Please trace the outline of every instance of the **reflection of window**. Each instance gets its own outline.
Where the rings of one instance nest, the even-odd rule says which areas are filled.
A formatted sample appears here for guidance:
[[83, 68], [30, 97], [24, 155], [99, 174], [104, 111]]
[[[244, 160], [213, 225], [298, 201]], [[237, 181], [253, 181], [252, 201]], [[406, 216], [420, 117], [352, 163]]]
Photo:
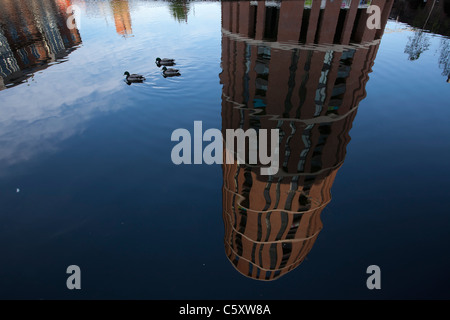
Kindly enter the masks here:
[[255, 64], [254, 71], [256, 72], [255, 87], [255, 96], [253, 102], [255, 108], [264, 108], [266, 105], [265, 96], [266, 98], [266, 93], [268, 89], [269, 67], [269, 63], [271, 55], [271, 48], [266, 46], [257, 46], [257, 52], [258, 58]]
[[350, 49], [352, 50], [347, 50], [342, 53], [341, 57], [341, 61], [345, 61], [345, 60], [353, 58], [355, 51], [355, 49]]
[[270, 59], [271, 55], [271, 48], [267, 46], [258, 46], [258, 58], [263, 59]]
[[268, 75], [269, 71], [269, 69], [267, 65], [263, 63], [260, 62], [256, 62], [255, 67], [255, 72], [259, 75]]
[[347, 15], [349, 12], [349, 10], [340, 10], [336, 27], [336, 29], [333, 42], [336, 43], [340, 43], [342, 34], [344, 29], [344, 25], [347, 17]]
[[253, 264], [250, 262], [248, 263], [249, 267], [248, 276], [251, 277], [252, 277], [253, 269]]
[[254, 108], [265, 108], [266, 106], [266, 104], [264, 100], [262, 99], [255, 99], [254, 98], [253, 103]]
[[233, 262], [236, 266], [237, 265], [239, 260], [239, 256], [236, 255]]
[[324, 123], [320, 124], [318, 129], [319, 129], [320, 136], [314, 149], [311, 161], [311, 172], [316, 172], [322, 169], [322, 152], [325, 145], [327, 139], [331, 132], [331, 125], [328, 123]]
[[300, 37], [299, 42], [304, 43], [306, 42], [307, 35], [308, 31], [308, 27], [310, 16], [311, 11], [312, 10], [304, 8], [306, 9], [303, 12], [302, 23], [300, 33]]
[[21, 70], [20, 69], [8, 43], [6, 37], [2, 34], [0, 29], [0, 76], [5, 77], [5, 78], [10, 74], [19, 70]]
[[332, 91], [332, 97], [340, 95], [345, 93], [345, 88], [346, 90], [345, 84], [338, 84], [340, 85], [335, 85]]
[[20, 57], [22, 61], [25, 65], [29, 65], [30, 63], [29, 59], [28, 58], [27, 52], [25, 48], [20, 48], [17, 52]]
[[276, 41], [277, 37], [278, 28], [279, 12], [279, 7], [273, 6], [268, 6], [270, 7], [266, 7], [266, 15], [265, 20], [264, 37], [267, 41], [268, 40]]
[[349, 67], [351, 66], [347, 66], [343, 65], [345, 66], [340, 66], [338, 70], [337, 78], [336, 82], [340, 81], [348, 76], [351, 68]]
[[40, 54], [38, 53], [35, 45], [33, 44], [31, 47], [31, 51], [33, 55], [36, 59], [39, 59], [40, 58]]
[[326, 97], [326, 87], [322, 87], [318, 89], [317, 88], [316, 93], [315, 102], [318, 104], [323, 104], [324, 101]]
[[[271, 244], [269, 249], [270, 261], [270, 269], [275, 269], [277, 262], [277, 246], [274, 242], [273, 244]], [[267, 279], [267, 274], [266, 277]], [[268, 273], [270, 273], [269, 271]]]
[[246, 69], [245, 67], [244, 84], [244, 99], [245, 103], [248, 103], [249, 97], [249, 74], [251, 67], [251, 47], [248, 43], [246, 46], [245, 60], [246, 62], [245, 63]]
[[321, 74], [319, 81], [318, 87], [316, 91], [315, 101], [316, 105], [316, 109], [314, 115], [315, 116], [319, 116], [322, 110], [322, 107], [325, 101], [326, 97], [326, 86], [328, 79], [329, 70], [330, 70], [333, 57], [333, 51], [327, 51], [324, 58], [324, 62]]
[[310, 141], [311, 129], [312, 129], [314, 125], [310, 124], [305, 128], [303, 133], [302, 135], [302, 139], [304, 147], [300, 154], [300, 158], [297, 167], [298, 172], [304, 172], [305, 166], [306, 158], [311, 146], [311, 139]]
[[301, 214], [294, 214], [292, 223], [290, 227], [290, 229], [287, 235], [286, 234], [286, 239], [293, 239], [299, 227], [302, 216]]
[[255, 82], [256, 82], [256, 87], [257, 89], [267, 91], [268, 87], [268, 81], [264, 79], [260, 78], [257, 78]]
[[236, 232], [235, 241], [235, 250], [239, 253], [237, 254], [242, 254], [243, 249], [242, 242], [242, 238], [241, 234], [237, 233]]
[[256, 30], [257, 11], [257, 3], [250, 3], [249, 18], [249, 27], [250, 25], [249, 33], [249, 37], [253, 38], [254, 36], [255, 38]]
[[[293, 136], [295, 135], [296, 131], [295, 123], [294, 122], [290, 122], [289, 125], [291, 129], [291, 133], [289, 135], [286, 140], [285, 147], [285, 153], [284, 158], [283, 167], [286, 168], [289, 161], [289, 158], [291, 153], [290, 142]], [[287, 202], [287, 204], [289, 200], [289, 196]], [[286, 207], [285, 209], [287, 209]]]
[[283, 242], [282, 245], [282, 258], [280, 266], [280, 268], [284, 268], [286, 266], [287, 262], [291, 255], [292, 249], [292, 243], [290, 242]]
[[330, 50], [326, 52], [324, 59], [324, 64], [328, 66], [328, 70], [330, 68], [333, 57], [333, 51]]
[[355, 51], [353, 48], [352, 50], [348, 50], [343, 52], [341, 56], [340, 63], [338, 70], [337, 76], [331, 95], [327, 110], [326, 115], [333, 114], [338, 114], [338, 110], [342, 103], [346, 89], [346, 81], [349, 75], [351, 69], [351, 65]]

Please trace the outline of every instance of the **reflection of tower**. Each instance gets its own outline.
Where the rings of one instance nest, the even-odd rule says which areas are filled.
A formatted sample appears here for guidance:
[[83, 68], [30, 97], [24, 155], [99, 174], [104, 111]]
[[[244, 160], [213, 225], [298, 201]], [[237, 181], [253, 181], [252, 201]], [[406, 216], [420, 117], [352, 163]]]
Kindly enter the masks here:
[[128, 0], [112, 0], [111, 5], [113, 12], [115, 22], [116, 30], [118, 34], [126, 37], [132, 34], [132, 26]]
[[368, 15], [361, 1], [315, 1], [259, 1], [222, 1], [222, 71], [220, 78], [223, 85], [222, 112], [222, 130], [231, 129], [279, 129], [279, 172], [274, 176], [261, 176], [259, 167], [243, 164], [223, 165], [223, 216], [225, 227], [225, 250], [229, 259], [240, 273], [252, 278], [262, 280], [274, 280], [298, 266], [310, 251], [322, 227], [320, 214], [331, 198], [330, 190], [337, 172], [344, 160], [351, 127], [359, 103], [365, 96], [365, 86], [375, 58], [379, 43], [393, 0], [371, 1], [382, 9], [381, 29], [367, 29], [366, 22]]
[[67, 24], [68, 15], [67, 9], [70, 5], [70, 1], [62, 0], [1, 0], [0, 5], [0, 23], [3, 27], [0, 31], [0, 76], [4, 85], [21, 83], [30, 76], [30, 73], [47, 67], [48, 63], [65, 57], [76, 46], [81, 43], [81, 38], [77, 29], [68, 29]]

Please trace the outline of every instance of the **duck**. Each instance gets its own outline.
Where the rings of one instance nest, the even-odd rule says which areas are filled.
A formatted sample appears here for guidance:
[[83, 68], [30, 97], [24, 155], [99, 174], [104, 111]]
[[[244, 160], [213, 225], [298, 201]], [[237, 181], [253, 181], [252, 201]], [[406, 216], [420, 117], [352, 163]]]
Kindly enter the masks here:
[[178, 76], [182, 75], [180, 74], [178, 69], [169, 68], [169, 69], [164, 66], [162, 70], [163, 70], [163, 73], [164, 77]]
[[175, 65], [175, 59], [164, 58], [162, 59], [158, 57], [157, 56], [155, 63], [156, 63], [158, 67], [162, 65], [165, 66], [171, 66]]
[[135, 82], [144, 82], [142, 81], [146, 80], [144, 76], [137, 74], [131, 74], [127, 71], [125, 71], [124, 74], [126, 77], [126, 81], [130, 83]]

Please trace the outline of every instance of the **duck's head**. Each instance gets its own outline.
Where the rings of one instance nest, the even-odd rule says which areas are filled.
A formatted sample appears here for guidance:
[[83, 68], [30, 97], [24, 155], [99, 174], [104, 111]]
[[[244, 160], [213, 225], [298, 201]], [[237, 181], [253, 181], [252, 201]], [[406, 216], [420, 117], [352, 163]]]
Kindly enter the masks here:
[[156, 61], [158, 64], [161, 60], [161, 58], [157, 57], [156, 60]]
[[161, 69], [164, 71], [168, 70], [167, 69], [165, 66]]
[[129, 76], [130, 76], [130, 74], [127, 70], [126, 72], [125, 70], [124, 75]]

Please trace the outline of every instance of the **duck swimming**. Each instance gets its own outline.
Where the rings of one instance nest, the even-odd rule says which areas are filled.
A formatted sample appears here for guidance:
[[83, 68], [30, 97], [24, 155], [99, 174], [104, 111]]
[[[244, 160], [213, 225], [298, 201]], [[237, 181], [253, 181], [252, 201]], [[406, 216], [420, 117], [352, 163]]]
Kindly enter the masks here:
[[137, 82], [144, 82], [142, 81], [146, 80], [144, 76], [137, 74], [131, 74], [127, 71], [123, 73], [126, 77], [126, 81], [130, 83]]
[[169, 68], [169, 69], [164, 66], [162, 70], [163, 70], [163, 73], [164, 77], [180, 76], [182, 74], [180, 74], [178, 69]]
[[158, 67], [162, 65], [165, 66], [171, 66], [175, 65], [175, 61], [174, 59], [164, 58], [162, 59], [158, 57], [157, 59], [156, 57], [156, 61], [155, 61]]

